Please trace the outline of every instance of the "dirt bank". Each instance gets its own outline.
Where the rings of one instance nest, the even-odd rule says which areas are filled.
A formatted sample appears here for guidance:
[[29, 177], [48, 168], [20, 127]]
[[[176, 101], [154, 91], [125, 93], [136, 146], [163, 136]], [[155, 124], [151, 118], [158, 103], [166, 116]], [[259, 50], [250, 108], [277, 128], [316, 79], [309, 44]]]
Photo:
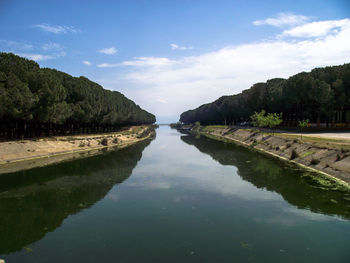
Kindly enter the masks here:
[[323, 144], [320, 147], [317, 142], [302, 140], [296, 136], [294, 138], [276, 134], [274, 135], [260, 132], [254, 129], [233, 129], [226, 126], [208, 126], [199, 128], [197, 132], [208, 137], [219, 140], [224, 140], [237, 143], [241, 145], [287, 161], [296, 164], [305, 168], [314, 170], [324, 175], [330, 176], [337, 180], [350, 186], [350, 150], [347, 148], [339, 148], [339, 145]]
[[61, 136], [44, 138], [33, 140], [24, 140], [18, 141], [0, 142], [0, 174], [41, 166], [70, 159], [79, 157], [79, 158], [99, 153], [102, 150], [111, 149], [115, 147], [122, 148], [146, 139], [154, 135], [154, 128], [150, 126], [134, 126], [119, 132], [102, 134], [69, 136]]

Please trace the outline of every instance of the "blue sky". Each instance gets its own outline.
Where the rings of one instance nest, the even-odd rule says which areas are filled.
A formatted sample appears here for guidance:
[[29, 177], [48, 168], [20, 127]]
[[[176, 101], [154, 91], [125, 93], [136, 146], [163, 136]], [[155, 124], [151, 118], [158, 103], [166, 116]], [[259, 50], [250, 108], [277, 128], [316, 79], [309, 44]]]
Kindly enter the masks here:
[[317, 66], [334, 65], [350, 62], [350, 0], [284, 1], [207, 1], [203, 0], [171, 1], [135, 1], [15, 1], [0, 0], [0, 51], [11, 52], [36, 60], [42, 67], [55, 68], [75, 76], [85, 76], [109, 89], [120, 91], [142, 107], [156, 115], [159, 123], [177, 121], [181, 112], [212, 101], [223, 95], [235, 94], [250, 87], [253, 83], [275, 77], [286, 77], [301, 71], [308, 71]]

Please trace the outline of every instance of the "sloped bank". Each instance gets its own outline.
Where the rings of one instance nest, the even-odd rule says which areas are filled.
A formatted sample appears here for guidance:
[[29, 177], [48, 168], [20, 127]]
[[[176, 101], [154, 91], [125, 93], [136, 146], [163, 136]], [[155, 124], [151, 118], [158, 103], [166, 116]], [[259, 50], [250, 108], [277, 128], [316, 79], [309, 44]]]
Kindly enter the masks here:
[[347, 150], [323, 147], [308, 143], [302, 140], [293, 138], [285, 138], [277, 135], [265, 134], [254, 129], [243, 129], [231, 128], [224, 126], [208, 126], [204, 127], [196, 127], [192, 128], [191, 133], [198, 134], [217, 140], [234, 143], [245, 147], [288, 162], [295, 165], [302, 167], [310, 171], [317, 172], [319, 178], [312, 178], [315, 180], [331, 179], [341, 185], [350, 189], [350, 152]]
[[60, 136], [43, 138], [35, 140], [25, 140], [4, 142], [0, 142], [0, 174], [13, 172], [47, 165], [77, 158], [82, 158], [98, 154], [102, 151], [112, 150], [115, 148], [123, 148], [154, 137], [155, 135], [155, 126], [151, 125], [144, 125], [142, 126], [133, 126], [118, 132], [109, 133], [71, 136]]

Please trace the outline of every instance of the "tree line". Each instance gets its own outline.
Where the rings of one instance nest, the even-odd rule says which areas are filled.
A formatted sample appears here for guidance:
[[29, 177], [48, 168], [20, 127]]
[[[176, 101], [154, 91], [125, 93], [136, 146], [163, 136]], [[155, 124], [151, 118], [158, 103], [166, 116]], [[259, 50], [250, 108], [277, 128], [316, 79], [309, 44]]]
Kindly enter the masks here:
[[0, 53], [0, 138], [17, 138], [82, 133], [114, 131], [125, 125], [152, 124], [156, 121], [155, 116], [142, 109], [132, 101], [119, 92], [106, 90], [98, 84], [84, 77], [74, 77], [68, 74], [54, 69], [42, 68], [35, 62], [10, 53]]
[[204, 125], [215, 124], [236, 124], [240, 122], [249, 120], [252, 113], [264, 110], [269, 113], [276, 112], [283, 114], [283, 125], [290, 126], [297, 126], [299, 120], [307, 119], [314, 123], [325, 123], [329, 124], [340, 123], [350, 123], [350, 64], [320, 68], [313, 69], [310, 73], [304, 72], [294, 75], [287, 79], [278, 78], [272, 79], [262, 83], [256, 83], [250, 89], [246, 90], [239, 94], [230, 96], [224, 96], [211, 103], [205, 104], [193, 110], [187, 111], [181, 114], [180, 121], [184, 123], [193, 123], [197, 121]]

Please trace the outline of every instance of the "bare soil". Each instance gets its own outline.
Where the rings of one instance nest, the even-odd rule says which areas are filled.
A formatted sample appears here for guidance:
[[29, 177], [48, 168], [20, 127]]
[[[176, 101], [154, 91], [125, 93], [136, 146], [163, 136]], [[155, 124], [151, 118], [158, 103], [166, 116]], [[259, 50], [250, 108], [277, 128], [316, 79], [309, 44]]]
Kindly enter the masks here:
[[33, 140], [10, 141], [6, 142], [0, 142], [0, 173], [6, 173], [35, 167], [42, 166], [61, 161], [74, 158], [87, 156], [98, 153], [101, 149], [115, 147], [125, 147], [148, 138], [153, 132], [146, 133], [147, 130], [152, 129], [148, 126], [134, 126], [122, 131], [113, 133], [88, 135], [68, 136], [60, 136], [44, 138]]

